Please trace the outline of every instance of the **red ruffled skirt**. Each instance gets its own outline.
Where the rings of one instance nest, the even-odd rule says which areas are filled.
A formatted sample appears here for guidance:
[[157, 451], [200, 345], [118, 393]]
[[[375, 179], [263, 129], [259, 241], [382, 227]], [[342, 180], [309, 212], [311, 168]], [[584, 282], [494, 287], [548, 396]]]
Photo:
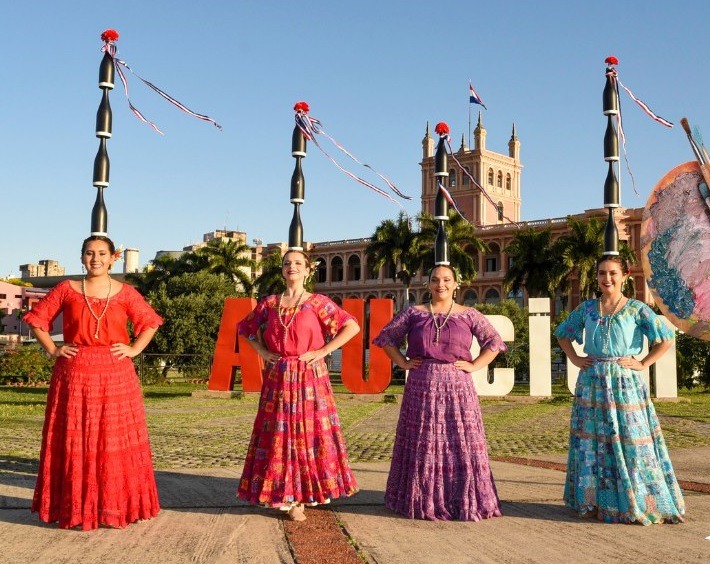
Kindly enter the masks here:
[[257, 415], [237, 494], [239, 498], [252, 503], [274, 507], [288, 506], [297, 503], [320, 504], [342, 496], [350, 496], [359, 489], [350, 467], [336, 409], [328, 372], [324, 361], [320, 360], [310, 365], [293, 357], [285, 357], [278, 360], [265, 376]]
[[79, 347], [79, 353], [71, 359], [59, 357], [55, 364], [48, 394], [38, 476], [31, 509], [43, 522], [59, 522], [61, 528], [80, 527], [84, 530], [96, 529], [101, 525], [112, 527], [124, 527], [135, 521], [156, 516], [160, 512], [142, 395], [132, 359], [125, 358], [120, 360], [113, 356], [108, 346]]

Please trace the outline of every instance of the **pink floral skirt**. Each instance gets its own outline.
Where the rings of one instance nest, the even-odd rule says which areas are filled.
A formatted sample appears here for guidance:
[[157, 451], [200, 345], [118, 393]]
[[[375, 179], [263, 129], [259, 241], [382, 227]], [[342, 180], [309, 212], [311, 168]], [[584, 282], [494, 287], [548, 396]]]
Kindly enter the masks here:
[[255, 504], [279, 507], [300, 503], [327, 503], [331, 499], [354, 494], [358, 488], [350, 467], [336, 409], [328, 372], [325, 363], [321, 360], [309, 365], [295, 357], [286, 357], [278, 360], [264, 378], [259, 406], [237, 494], [239, 498]]

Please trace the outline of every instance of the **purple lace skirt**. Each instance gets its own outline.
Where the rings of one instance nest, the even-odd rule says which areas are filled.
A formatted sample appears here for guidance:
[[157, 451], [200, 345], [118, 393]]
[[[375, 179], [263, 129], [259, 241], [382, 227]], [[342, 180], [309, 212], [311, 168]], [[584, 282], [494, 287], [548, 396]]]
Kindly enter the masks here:
[[385, 496], [386, 508], [410, 518], [432, 520], [478, 520], [501, 515], [500, 505], [489, 462], [486, 440], [478, 398], [470, 374], [456, 369], [453, 365], [424, 362], [421, 367], [410, 372], [405, 388]]

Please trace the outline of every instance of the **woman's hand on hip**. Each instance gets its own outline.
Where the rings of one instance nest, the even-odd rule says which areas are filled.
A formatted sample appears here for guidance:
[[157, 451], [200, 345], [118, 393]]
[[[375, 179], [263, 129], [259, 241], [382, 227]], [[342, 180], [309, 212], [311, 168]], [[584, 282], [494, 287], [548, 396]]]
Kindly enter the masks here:
[[299, 356], [299, 360], [304, 361], [308, 364], [312, 364], [317, 361], [326, 357], [329, 353], [324, 346], [323, 348], [312, 351], [308, 351], [304, 353]]
[[469, 373], [476, 371], [476, 369], [473, 363], [469, 361], [463, 360], [456, 360], [453, 364], [456, 369]]
[[407, 358], [402, 362], [397, 365], [404, 370], [413, 370], [419, 367], [422, 363], [422, 359], [417, 357], [412, 358]]
[[139, 354], [139, 351], [136, 351], [131, 345], [124, 343], [114, 343], [111, 347], [111, 353], [119, 359], [128, 358], [133, 358]]
[[72, 344], [65, 344], [55, 348], [53, 352], [50, 355], [51, 357], [56, 358], [64, 357], [65, 358], [71, 358], [75, 356], [78, 352], [78, 347]]
[[585, 369], [591, 367], [594, 363], [594, 359], [588, 356], [583, 356], [575, 355], [574, 357], [570, 356], [569, 359], [572, 363], [574, 365], [580, 369]]
[[617, 364], [623, 367], [636, 371], [641, 371], [645, 370], [645, 366], [638, 360], [631, 356], [625, 356], [617, 360]]

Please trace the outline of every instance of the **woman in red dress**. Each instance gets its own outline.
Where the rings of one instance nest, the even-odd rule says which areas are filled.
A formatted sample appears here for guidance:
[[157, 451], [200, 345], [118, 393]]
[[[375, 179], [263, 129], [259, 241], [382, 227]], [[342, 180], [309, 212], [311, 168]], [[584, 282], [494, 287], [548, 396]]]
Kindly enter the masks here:
[[[56, 361], [49, 387], [38, 475], [32, 506], [43, 522], [57, 522], [61, 528], [81, 527], [85, 531], [101, 526], [124, 527], [134, 521], [155, 517], [160, 512], [142, 395], [132, 359], [148, 345], [162, 320], [134, 288], [111, 279], [109, 270], [116, 258], [114, 243], [105, 236], [91, 236], [83, 242], [81, 260], [87, 274], [82, 281], [66, 280], [60, 283], [24, 317], [39, 342]], [[61, 312], [63, 316], [64, 345], [57, 346], [49, 335], [53, 321]], [[126, 325], [128, 320], [132, 321], [135, 338], [131, 344]]]
[[266, 297], [239, 325], [239, 333], [247, 337], [251, 345], [267, 363], [258, 411], [237, 495], [245, 501], [288, 511], [289, 518], [298, 521], [305, 519], [303, 506], [327, 503], [332, 499], [353, 494], [358, 488], [350, 468], [327, 369], [324, 358], [349, 340], [360, 331], [356, 320], [325, 296], [307, 292], [303, 286], [311, 268], [308, 258], [300, 251], [288, 251], [283, 259], [282, 270], [287, 288], [282, 294]]

